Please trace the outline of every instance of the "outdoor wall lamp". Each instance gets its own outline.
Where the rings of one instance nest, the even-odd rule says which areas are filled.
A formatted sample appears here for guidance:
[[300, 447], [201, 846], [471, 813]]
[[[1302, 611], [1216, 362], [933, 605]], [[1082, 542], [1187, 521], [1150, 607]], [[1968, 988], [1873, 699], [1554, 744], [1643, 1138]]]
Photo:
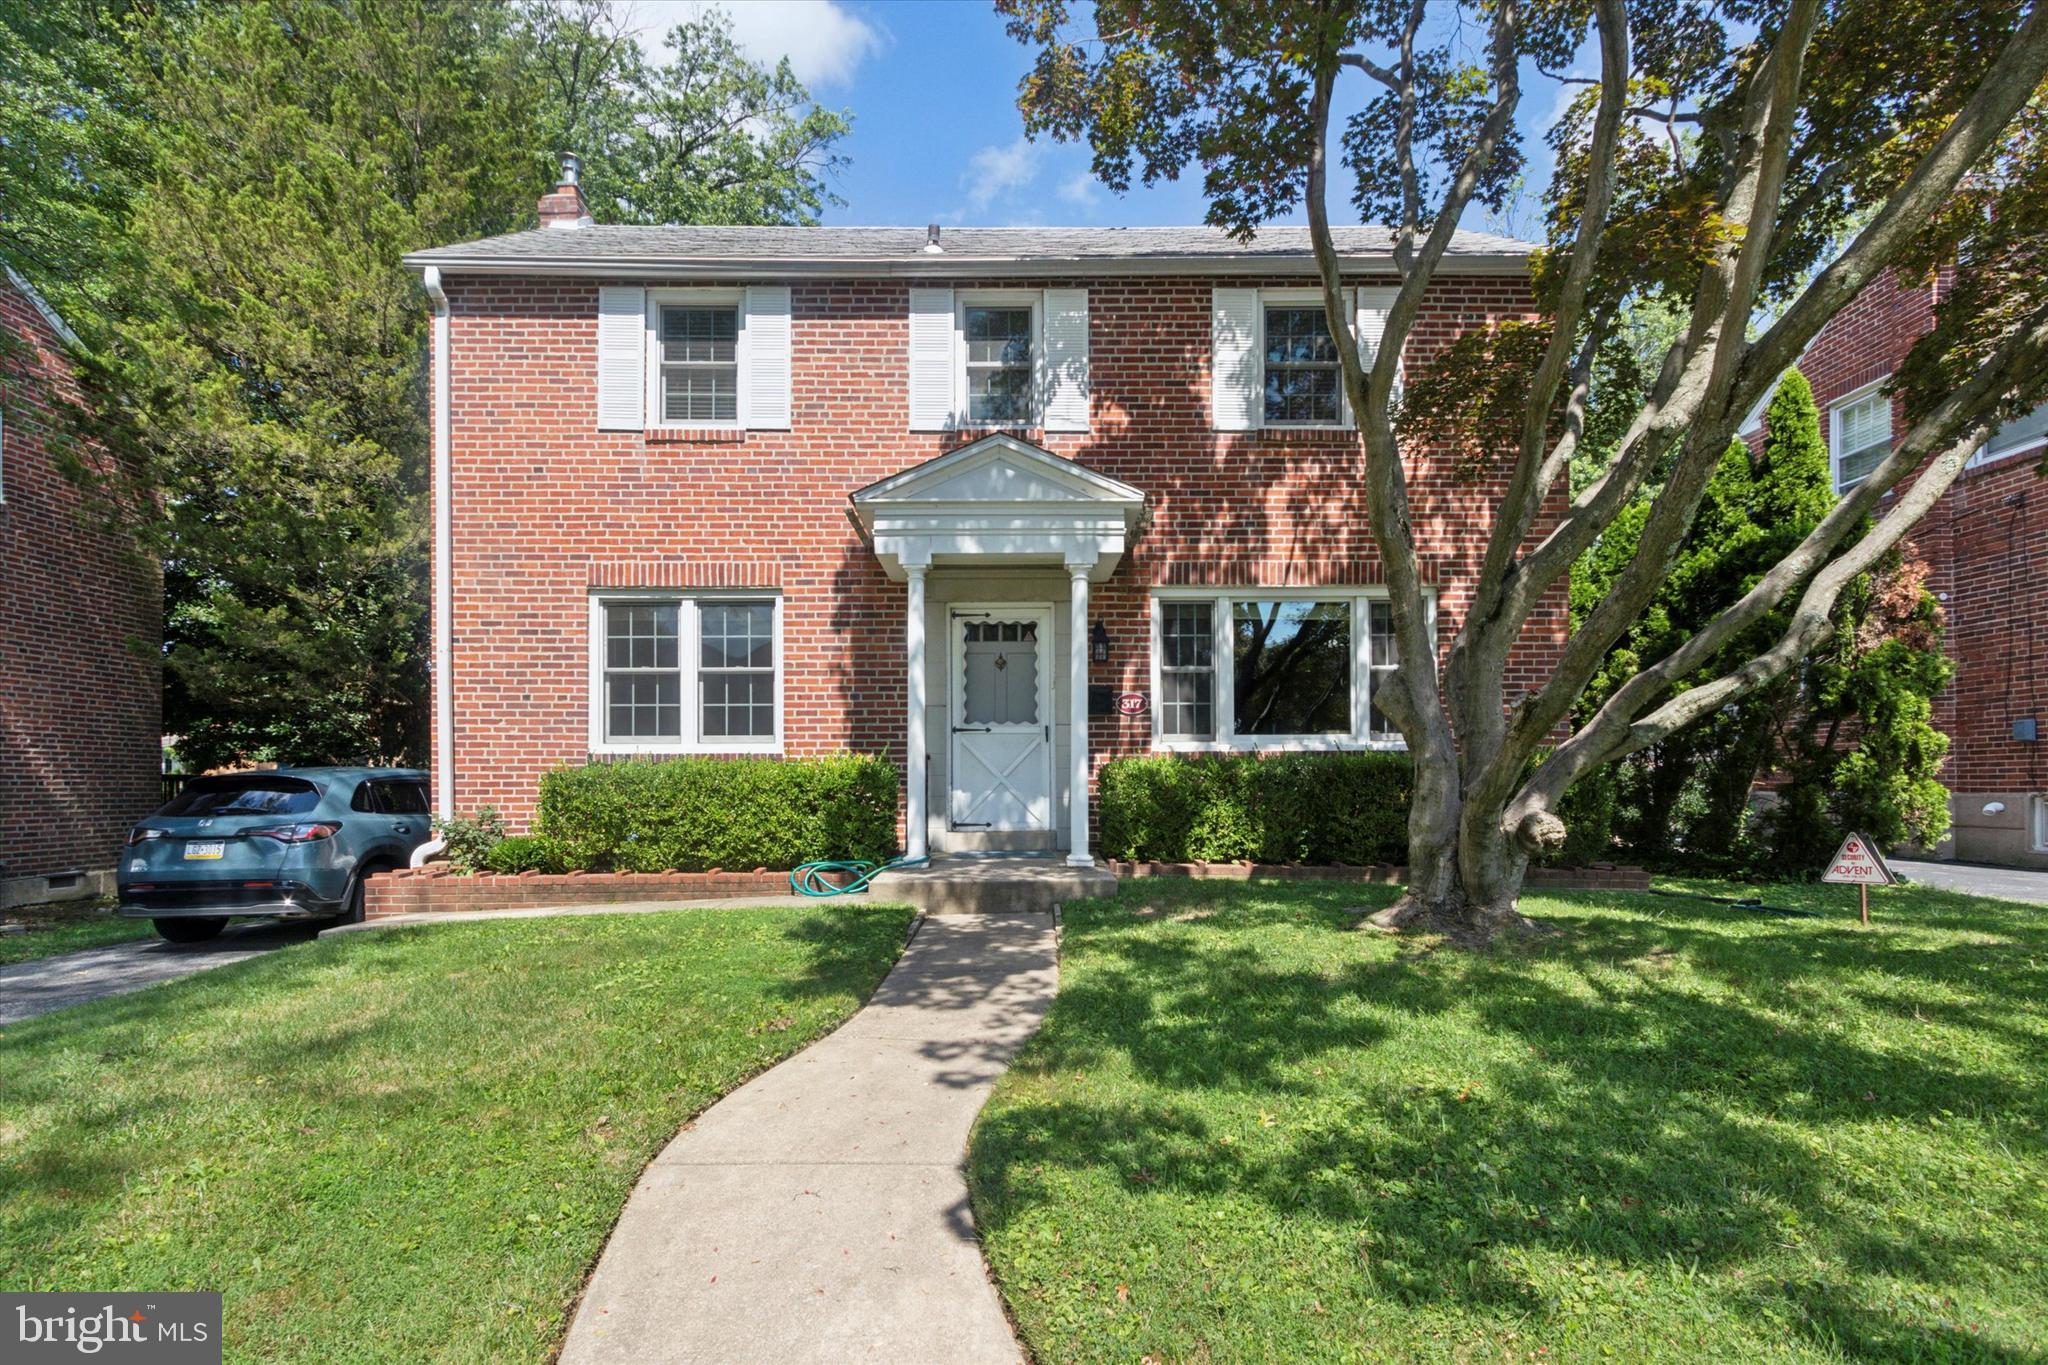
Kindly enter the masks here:
[[1094, 663], [1105, 663], [1109, 660], [1111, 641], [1109, 634], [1101, 622], [1097, 621], [1093, 625], [1090, 632], [1090, 657]]

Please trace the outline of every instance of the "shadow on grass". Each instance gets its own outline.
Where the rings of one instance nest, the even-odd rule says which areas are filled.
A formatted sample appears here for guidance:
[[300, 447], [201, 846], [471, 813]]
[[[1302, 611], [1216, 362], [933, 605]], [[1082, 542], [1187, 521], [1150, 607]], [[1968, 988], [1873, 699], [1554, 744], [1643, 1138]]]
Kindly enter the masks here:
[[[1939, 1190], [1908, 1207], [1870, 1208], [1828, 1151], [1831, 1135], [1982, 1119], [2036, 1161], [2042, 1156], [2043, 1092], [1982, 1055], [2039, 1056], [2039, 1021], [2012, 1008], [2048, 990], [2048, 916], [1922, 906], [1912, 923], [1963, 937], [1883, 935], [1836, 922], [1762, 920], [1733, 908], [1618, 894], [1533, 906], [1558, 932], [1493, 953], [1418, 952], [1406, 943], [1359, 943], [1355, 905], [1385, 898], [1324, 888], [1289, 899], [1258, 890], [1143, 895], [1127, 887], [1123, 899], [1069, 913], [1067, 953], [1087, 966], [1064, 985], [1048, 1027], [1018, 1063], [1019, 1099], [995, 1104], [977, 1132], [970, 1168], [991, 1245], [1019, 1218], [1063, 1217], [1047, 1168], [1112, 1176], [1129, 1198], [1250, 1197], [1282, 1218], [1320, 1220], [1358, 1238], [1360, 1263], [1378, 1295], [1516, 1318], [1557, 1308], [1541, 1276], [1501, 1268], [1590, 1256], [1614, 1265], [1734, 1273], [1729, 1283], [1820, 1346], [1887, 1357], [2005, 1358], [1982, 1339], [1889, 1315], [1824, 1279], [1742, 1284], [1745, 1268], [1796, 1246], [1821, 1248], [1845, 1270], [1954, 1286], [1996, 1276], [2012, 1242], [1968, 1217], [1932, 1216]], [[1972, 1060], [1842, 1026], [1851, 1011], [1938, 1022], [1981, 1048]], [[1308, 1110], [1308, 1118], [1237, 1146], [1221, 1133], [1232, 1095]], [[1060, 1078], [1101, 1071], [1140, 1083], [1108, 1098]], [[1423, 1038], [1444, 1067], [1417, 1068], [1413, 1043]], [[1276, 953], [1271, 934], [1300, 940]]]

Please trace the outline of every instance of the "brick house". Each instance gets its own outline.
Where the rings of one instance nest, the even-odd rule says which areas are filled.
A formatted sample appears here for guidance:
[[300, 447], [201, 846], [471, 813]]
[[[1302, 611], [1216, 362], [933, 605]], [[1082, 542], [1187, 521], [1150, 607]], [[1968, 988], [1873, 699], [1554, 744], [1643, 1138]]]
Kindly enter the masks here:
[[[1930, 587], [1941, 600], [1946, 620], [1946, 650], [1958, 667], [1951, 685], [1935, 704], [1935, 722], [1952, 740], [1942, 780], [1952, 789], [1953, 834], [1942, 852], [1963, 860], [2048, 867], [2048, 600], [2036, 589], [2048, 572], [2048, 489], [2038, 473], [2048, 444], [2048, 404], [1994, 434], [1912, 535], [1912, 542], [1930, 567]], [[1888, 275], [1875, 282], [1825, 327], [1799, 362], [1820, 407], [1838, 490], [1852, 486], [1882, 460], [1904, 419], [1882, 387], [1914, 344], [1934, 326], [1934, 309], [1952, 280], [1945, 272], [1930, 281], [1906, 282]]]
[[[435, 304], [436, 786], [442, 812], [491, 807], [524, 825], [544, 770], [607, 755], [883, 753], [905, 770], [904, 839], [908, 851], [1023, 847], [1089, 861], [1091, 776], [1107, 758], [1149, 751], [1398, 748], [1400, 737], [1371, 703], [1375, 680], [1395, 663], [1382, 579], [1305, 229], [1269, 229], [1247, 247], [1211, 230], [594, 227], [572, 183], [543, 198], [541, 228], [409, 255]], [[1426, 449], [1411, 453], [1409, 475], [1442, 642], [1468, 597], [1496, 478]], [[1531, 313], [1526, 244], [1461, 233], [1427, 297], [1403, 359], [1411, 369], [1466, 329]], [[1359, 335], [1376, 341], [1395, 281], [1383, 231], [1339, 231]], [[1532, 619], [1517, 666], [1538, 667], [1568, 628], [1562, 591]]]
[[95, 515], [85, 491], [60, 466], [66, 453], [91, 465], [100, 453], [71, 439], [63, 409], [79, 396], [66, 348], [74, 340], [60, 317], [12, 270], [0, 279], [0, 908], [107, 891], [127, 827], [159, 804], [161, 756], [160, 707], [161, 588], [155, 574], [135, 563], [130, 542]]

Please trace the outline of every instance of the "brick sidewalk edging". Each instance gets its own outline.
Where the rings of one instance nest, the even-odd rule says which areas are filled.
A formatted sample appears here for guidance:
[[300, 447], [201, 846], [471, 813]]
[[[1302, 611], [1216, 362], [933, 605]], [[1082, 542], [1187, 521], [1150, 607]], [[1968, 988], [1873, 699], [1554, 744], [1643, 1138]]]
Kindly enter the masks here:
[[[1323, 865], [1228, 863], [1173, 863], [1106, 860], [1106, 867], [1119, 878], [1152, 877], [1234, 880], [1327, 880], [1403, 884], [1408, 879], [1404, 865]], [[1650, 874], [1643, 868], [1599, 865], [1582, 868], [1531, 867], [1527, 872], [1524, 885], [1548, 890], [1649, 891]]]
[[404, 915], [467, 912], [575, 904], [610, 904], [643, 901], [784, 895], [791, 893], [788, 872], [774, 870], [641, 873], [498, 874], [458, 875], [441, 865], [374, 874], [365, 888], [365, 919]]

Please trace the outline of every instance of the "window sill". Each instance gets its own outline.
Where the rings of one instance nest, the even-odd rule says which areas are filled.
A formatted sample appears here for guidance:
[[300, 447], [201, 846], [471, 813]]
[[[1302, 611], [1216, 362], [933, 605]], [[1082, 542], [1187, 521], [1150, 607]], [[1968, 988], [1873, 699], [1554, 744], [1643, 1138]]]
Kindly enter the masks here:
[[695, 756], [727, 757], [760, 756], [780, 757], [783, 753], [783, 745], [778, 743], [744, 746], [598, 744], [589, 746], [588, 753], [594, 757], [662, 757]]
[[1314, 737], [1292, 738], [1281, 737], [1239, 738], [1226, 741], [1165, 739], [1155, 737], [1151, 744], [1152, 751], [1180, 753], [1347, 752], [1406, 752], [1405, 740], [1363, 740], [1347, 737]]
[[738, 427], [660, 427], [645, 429], [644, 440], [647, 445], [732, 444], [744, 443], [749, 433], [747, 429]]
[[1246, 431], [1218, 431], [1218, 435], [1239, 437], [1263, 444], [1275, 446], [1298, 445], [1351, 445], [1359, 441], [1359, 432], [1355, 427], [1301, 426], [1268, 426]]

